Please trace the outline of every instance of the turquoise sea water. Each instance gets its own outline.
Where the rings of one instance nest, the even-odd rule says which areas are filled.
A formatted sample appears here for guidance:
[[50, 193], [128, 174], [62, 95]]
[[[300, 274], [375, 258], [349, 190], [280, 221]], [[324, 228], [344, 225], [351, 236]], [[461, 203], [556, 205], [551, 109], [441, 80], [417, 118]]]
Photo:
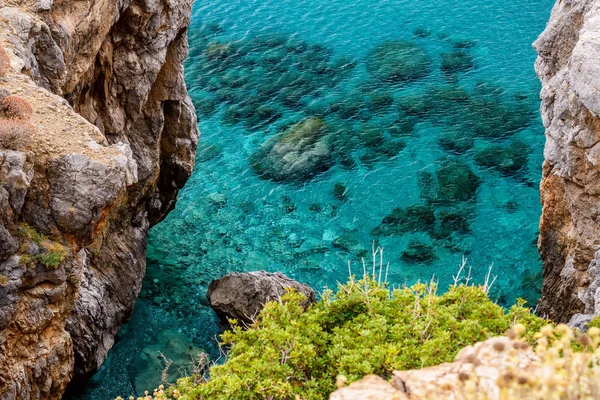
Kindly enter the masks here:
[[[190, 56], [186, 65], [186, 81], [198, 111], [201, 139], [195, 172], [180, 194], [176, 209], [150, 233], [148, 244], [148, 273], [131, 321], [124, 327], [104, 367], [74, 398], [108, 399], [160, 385], [160, 351], [178, 367], [185, 367], [189, 356], [203, 350], [217, 358], [216, 337], [221, 329], [204, 296], [208, 282], [229, 272], [257, 270], [280, 271], [319, 290], [347, 279], [349, 260], [353, 273], [362, 273], [361, 257], [370, 257], [372, 243], [383, 247], [392, 285], [436, 278], [444, 289], [451, 281], [463, 257], [467, 258], [475, 281], [482, 281], [491, 264], [497, 278], [491, 294], [502, 305], [511, 305], [518, 296], [536, 302], [541, 284], [541, 265], [535, 242], [540, 211], [538, 188], [544, 139], [538, 108], [539, 85], [533, 69], [535, 53], [530, 45], [545, 26], [553, 2], [549, 0], [360, 0], [350, 1], [286, 0], [207, 0], [196, 2], [190, 34]], [[250, 165], [260, 157], [259, 148], [271, 138], [308, 117], [318, 118], [325, 124], [329, 154], [320, 165], [325, 171], [309, 179], [296, 177], [277, 182], [260, 176]], [[390, 72], [390, 59], [410, 62], [413, 80]], [[412, 49], [407, 59], [399, 49]], [[177, 375], [172, 366], [170, 380]]]

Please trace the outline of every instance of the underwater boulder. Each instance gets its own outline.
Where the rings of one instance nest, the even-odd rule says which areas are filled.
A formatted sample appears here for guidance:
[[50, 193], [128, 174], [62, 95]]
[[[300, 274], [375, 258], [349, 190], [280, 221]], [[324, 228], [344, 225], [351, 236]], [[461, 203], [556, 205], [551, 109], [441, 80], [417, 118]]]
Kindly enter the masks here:
[[234, 55], [236, 52], [234, 48], [230, 44], [222, 43], [215, 42], [208, 45], [205, 50], [204, 55], [208, 61], [223, 61]]
[[392, 140], [385, 140], [384, 145], [379, 148], [379, 152], [390, 159], [392, 159], [397, 156], [400, 152], [406, 148], [407, 144], [404, 140], [398, 139]]
[[474, 64], [473, 58], [469, 52], [463, 49], [455, 49], [455, 50], [441, 54], [442, 61], [440, 69], [442, 73], [447, 74], [451, 74], [468, 71], [473, 68]]
[[302, 52], [297, 55], [296, 60], [299, 69], [316, 73], [326, 73], [329, 69], [329, 63], [333, 54], [333, 50], [325, 46], [318, 44], [309, 44], [305, 51]]
[[530, 150], [529, 146], [519, 141], [516, 140], [507, 146], [499, 145], [490, 145], [476, 153], [474, 157], [474, 160], [478, 165], [489, 168], [493, 168], [506, 175], [513, 175], [519, 172], [527, 165], [528, 157]]
[[476, 42], [473, 40], [468, 39], [463, 37], [458, 37], [454, 36], [449, 38], [453, 48], [458, 49], [468, 49], [472, 48], [476, 46]]
[[400, 83], [407, 82], [423, 78], [429, 75], [431, 71], [431, 60], [424, 48], [418, 44], [408, 41], [389, 41], [379, 45], [369, 52], [366, 63], [368, 71], [376, 78], [382, 81], [392, 83]]
[[291, 182], [300, 183], [310, 179], [319, 174], [328, 170], [333, 164], [328, 135], [328, 127], [321, 118], [309, 117], [291, 126], [265, 143], [262, 147], [255, 152], [251, 158], [251, 165], [254, 170], [261, 178], [281, 182]]
[[330, 61], [329, 65], [329, 69], [331, 73], [331, 87], [343, 80], [349, 77], [357, 66], [357, 62], [353, 58], [343, 57], [338, 57]]
[[334, 248], [338, 248], [343, 250], [349, 253], [354, 253], [352, 254], [359, 255], [364, 254], [366, 249], [360, 245], [359, 241], [355, 235], [351, 233], [345, 233], [334, 240], [332, 244]]
[[263, 308], [266, 303], [278, 299], [285, 294], [287, 288], [292, 288], [307, 298], [302, 304], [306, 307], [315, 301], [315, 292], [308, 286], [293, 280], [281, 273], [270, 273], [263, 271], [256, 272], [232, 273], [211, 282], [208, 287], [207, 298], [211, 306], [221, 318], [233, 318], [249, 324]]
[[434, 232], [434, 236], [439, 239], [451, 237], [454, 234], [460, 234], [460, 235], [469, 233], [471, 229], [469, 219], [469, 215], [467, 211], [460, 209], [454, 211], [448, 210], [442, 210], [438, 212], [437, 216], [439, 223]]
[[369, 170], [373, 168], [376, 162], [380, 161], [380, 153], [379, 153], [375, 150], [371, 148], [365, 148], [364, 152], [359, 156], [359, 159], [363, 165], [364, 166]]
[[353, 128], [352, 124], [342, 119], [341, 119], [334, 116], [326, 118], [326, 122], [330, 133], [330, 148], [336, 159], [342, 159], [348, 157], [360, 145], [360, 141]]
[[383, 146], [385, 138], [384, 133], [385, 131], [380, 126], [371, 124], [363, 124], [358, 133], [358, 137], [360, 142], [362, 146], [374, 148], [376, 149]]
[[297, 210], [297, 207], [293, 201], [290, 197], [286, 195], [282, 195], [280, 199], [279, 205], [278, 205], [280, 210], [285, 214], [289, 214]]
[[[471, 100], [470, 94], [462, 87], [455, 85], [445, 85], [443, 86], [436, 86], [428, 87], [425, 92], [425, 99], [431, 112], [432, 117], [434, 115], [437, 117], [450, 114], [458, 108], [458, 112], [465, 108], [465, 104], [470, 104]], [[469, 115], [462, 117], [460, 118], [468, 119]], [[436, 123], [436, 120], [432, 118], [432, 122]]]
[[408, 247], [402, 252], [401, 257], [402, 260], [408, 263], [430, 263], [434, 261], [437, 257], [434, 250], [433, 246], [424, 243], [416, 239], [412, 239], [409, 243]]
[[341, 183], [337, 182], [339, 183], [335, 183], [333, 190], [333, 194], [336, 199], [342, 201], [347, 201], [348, 197], [348, 190], [346, 186]]
[[304, 94], [305, 96], [305, 91], [300, 88], [292, 87], [287, 86], [283, 88], [278, 94], [278, 98], [283, 105], [288, 108], [301, 110], [305, 107], [302, 101]]
[[210, 161], [216, 158], [221, 156], [223, 152], [222, 148], [214, 144], [210, 144], [203, 141], [198, 144], [196, 155], [196, 162], [201, 162], [199, 163]]
[[406, 115], [412, 116], [423, 117], [427, 115], [431, 109], [430, 104], [425, 97], [421, 96], [413, 95], [411, 96], [405, 96], [399, 99], [399, 107], [401, 112]]
[[[367, 98], [359, 94], [354, 94], [345, 96], [344, 96], [329, 105], [329, 109], [342, 119], [365, 119], [365, 116], [370, 118], [370, 113], [367, 112], [369, 107]], [[365, 112], [363, 117], [362, 112]]]
[[390, 214], [383, 218], [381, 224], [372, 231], [372, 235], [379, 236], [400, 235], [408, 233], [421, 232], [426, 232], [431, 231], [434, 227], [436, 219], [433, 209], [429, 206], [425, 205], [413, 205], [406, 208], [395, 208]]
[[219, 105], [219, 100], [215, 96], [210, 93], [196, 88], [189, 89], [190, 96], [197, 112], [201, 117], [207, 118], [211, 116], [216, 112]]
[[282, 113], [277, 109], [268, 105], [260, 105], [255, 108], [253, 112], [245, 118], [244, 126], [250, 130], [255, 130], [260, 129], [266, 125], [274, 122], [281, 117]]
[[473, 172], [470, 166], [460, 161], [451, 161], [447, 162], [436, 170], [436, 176], [438, 185], [437, 196], [435, 201], [439, 202], [448, 203], [466, 201], [476, 199], [477, 191], [481, 183], [481, 179]]
[[418, 26], [413, 30], [413, 34], [415, 37], [422, 38], [426, 38], [432, 35], [432, 30], [429, 28], [424, 27], [422, 26]]
[[460, 127], [455, 127], [451, 128], [446, 128], [442, 134], [438, 138], [438, 142], [441, 148], [449, 152], [458, 153], [463, 153], [473, 148], [474, 144], [474, 138], [469, 130], [464, 129], [460, 129]]
[[401, 138], [411, 136], [414, 132], [415, 125], [421, 121], [418, 117], [408, 115], [404, 115], [403, 116], [401, 112], [391, 123], [386, 125], [386, 131], [394, 138]]
[[370, 100], [369, 109], [373, 112], [378, 115], [382, 115], [386, 113], [390, 108], [394, 102], [394, 98], [392, 93], [388, 91], [384, 90], [377, 90], [377, 91], [370, 92], [368, 96]]
[[500, 138], [508, 136], [528, 126], [534, 117], [534, 109], [531, 103], [515, 98], [508, 98], [502, 95], [504, 89], [495, 85], [484, 82], [479, 82], [474, 89], [471, 100], [465, 110], [465, 119], [470, 120], [474, 130], [478, 135], [488, 138]]
[[432, 203], [435, 199], [436, 195], [436, 188], [434, 175], [428, 171], [419, 171], [417, 174], [417, 179], [419, 187], [419, 197], [428, 203]]

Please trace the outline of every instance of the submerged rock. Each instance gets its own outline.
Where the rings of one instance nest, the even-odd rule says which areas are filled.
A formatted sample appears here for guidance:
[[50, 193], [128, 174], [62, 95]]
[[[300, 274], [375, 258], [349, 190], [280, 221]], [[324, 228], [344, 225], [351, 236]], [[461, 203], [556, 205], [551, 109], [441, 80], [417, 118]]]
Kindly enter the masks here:
[[506, 146], [498, 145], [491, 145], [477, 153], [474, 157], [474, 161], [478, 164], [485, 167], [496, 169], [502, 173], [508, 175], [512, 175], [517, 173], [525, 167], [527, 163], [530, 150], [529, 146], [519, 141], [513, 141], [510, 145]]
[[402, 252], [401, 259], [406, 262], [411, 263], [429, 263], [433, 261], [437, 258], [434, 250], [433, 246], [424, 243], [418, 240], [414, 239], [410, 241], [410, 242], [407, 248]]
[[372, 231], [374, 235], [397, 235], [421, 231], [422, 232], [430, 231], [434, 227], [436, 219], [432, 208], [425, 205], [414, 205], [406, 208], [395, 208], [390, 214], [383, 218], [382, 223]]
[[439, 225], [435, 233], [437, 237], [450, 237], [453, 233], [464, 234], [468, 233], [470, 230], [470, 225], [468, 213], [463, 210], [451, 211], [442, 210], [438, 213]]
[[466, 50], [462, 49], [457, 49], [446, 53], [442, 53], [441, 57], [442, 59], [442, 63], [440, 68], [442, 73], [447, 74], [452, 74], [461, 72], [465, 72], [473, 68], [474, 64], [473, 57]]
[[335, 183], [333, 190], [333, 194], [335, 198], [341, 201], [347, 201], [348, 197], [348, 190], [346, 186], [340, 183]]
[[399, 103], [399, 107], [402, 112], [406, 115], [419, 117], [423, 117], [427, 115], [431, 109], [431, 105], [426, 98], [421, 96], [415, 95], [400, 97]]
[[311, 117], [293, 125], [283, 132], [270, 140], [264, 145], [252, 156], [251, 161], [252, 168], [261, 178], [275, 181], [300, 183], [310, 179], [320, 173], [327, 171], [333, 164], [329, 142], [327, 125], [321, 118]]
[[359, 241], [355, 234], [351, 233], [346, 233], [336, 238], [333, 242], [333, 247], [341, 249], [346, 251], [349, 253], [353, 253], [359, 256], [363, 256], [366, 255], [366, 249], [362, 246], [361, 246]]
[[413, 31], [413, 35], [419, 38], [426, 38], [432, 35], [432, 30], [423, 26], [417, 26]]
[[267, 302], [278, 299], [285, 293], [287, 288], [292, 288], [307, 297], [304, 303], [305, 307], [314, 302], [316, 298], [315, 293], [309, 286], [295, 281], [280, 273], [270, 273], [263, 271], [258, 272], [234, 273], [225, 276], [211, 282], [208, 288], [207, 297], [211, 306], [219, 316], [226, 318], [233, 318], [246, 323], [251, 323]]
[[463, 153], [473, 148], [475, 142], [474, 138], [468, 130], [461, 130], [459, 126], [456, 128], [448, 128], [439, 136], [438, 141], [439, 145], [445, 150], [455, 153]]
[[417, 44], [407, 41], [389, 41], [374, 48], [369, 54], [366, 62], [368, 71], [376, 78], [383, 81], [393, 83], [400, 83], [427, 77], [431, 71], [431, 60], [424, 48]]
[[479, 187], [481, 183], [481, 179], [476, 175], [468, 165], [460, 161], [451, 161], [438, 168], [436, 175], [438, 183], [437, 197], [436, 202], [449, 202], [466, 201], [475, 199]]

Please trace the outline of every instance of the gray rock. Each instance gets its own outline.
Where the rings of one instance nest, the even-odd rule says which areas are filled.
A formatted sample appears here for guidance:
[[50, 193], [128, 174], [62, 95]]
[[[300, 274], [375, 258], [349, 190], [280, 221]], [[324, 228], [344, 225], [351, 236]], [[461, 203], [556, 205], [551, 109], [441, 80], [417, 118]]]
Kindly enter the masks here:
[[581, 331], [585, 331], [589, 328], [587, 328], [587, 324], [593, 319], [594, 315], [592, 314], [576, 314], [574, 315], [573, 315], [568, 323], [569, 327], [575, 328]]
[[233, 318], [248, 324], [252, 323], [255, 318], [267, 302], [278, 299], [285, 293], [287, 288], [293, 288], [306, 297], [305, 306], [315, 302], [315, 292], [308, 286], [295, 281], [280, 273], [270, 273], [263, 271], [258, 272], [234, 273], [225, 276], [211, 282], [208, 288], [207, 295], [209, 302], [218, 315], [225, 318]]
[[19, 213], [25, 201], [25, 197], [33, 178], [33, 163], [28, 154], [16, 151], [0, 151], [0, 183], [10, 194], [9, 200], [14, 212]]
[[541, 188], [541, 199], [543, 206], [540, 228], [539, 250], [544, 264], [544, 277], [541, 299], [538, 308], [539, 313], [559, 322], [568, 322], [574, 314], [593, 314], [598, 308], [596, 292], [599, 286], [596, 275], [597, 252], [600, 247], [600, 214], [598, 210], [600, 199], [600, 71], [597, 61], [600, 57], [600, 39], [597, 34], [600, 24], [600, 3], [593, 0], [558, 1], [553, 8], [550, 20], [545, 30], [534, 44], [539, 56], [535, 65], [537, 74], [542, 83], [541, 100], [541, 113], [546, 132], [545, 158]]
[[4, 226], [0, 225], [0, 261], [7, 259], [8, 257], [16, 252], [19, 246], [19, 242], [17, 238], [13, 237], [11, 234]]

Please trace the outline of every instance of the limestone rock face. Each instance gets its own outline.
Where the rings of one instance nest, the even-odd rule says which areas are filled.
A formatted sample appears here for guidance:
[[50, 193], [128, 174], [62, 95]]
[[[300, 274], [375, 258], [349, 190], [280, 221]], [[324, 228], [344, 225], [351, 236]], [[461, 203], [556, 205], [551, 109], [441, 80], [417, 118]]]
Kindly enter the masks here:
[[541, 95], [542, 100], [541, 111], [546, 131], [545, 161], [541, 186], [541, 198], [543, 209], [540, 225], [539, 247], [544, 264], [542, 297], [539, 304], [539, 312], [557, 321], [566, 322], [576, 313], [592, 314], [600, 312], [600, 275], [597, 271], [600, 240], [600, 68], [598, 61], [600, 54], [600, 3], [593, 0], [557, 1], [546, 29], [534, 44], [539, 56], [536, 62], [536, 71], [543, 85]]
[[178, 192], [192, 172], [198, 135], [194, 109], [184, 86], [182, 61], [187, 54], [187, 36], [192, 0], [40, 0], [34, 1], [0, 0], [0, 44], [10, 56], [12, 70], [0, 79], [2, 93], [20, 96], [34, 108], [29, 122], [35, 127], [33, 140], [18, 151], [0, 150], [0, 399], [59, 399], [70, 380], [88, 376], [99, 368], [113, 344], [119, 326], [129, 318], [145, 272], [145, 245], [147, 229], [165, 217], [174, 205]]
[[251, 323], [256, 315], [261, 311], [267, 302], [278, 299], [285, 293], [287, 288], [293, 288], [306, 297], [306, 305], [315, 301], [315, 292], [308, 286], [295, 281], [280, 273], [270, 273], [263, 271], [243, 273], [232, 273], [211, 282], [208, 288], [207, 297], [214, 310], [222, 317], [233, 318], [246, 323]]

